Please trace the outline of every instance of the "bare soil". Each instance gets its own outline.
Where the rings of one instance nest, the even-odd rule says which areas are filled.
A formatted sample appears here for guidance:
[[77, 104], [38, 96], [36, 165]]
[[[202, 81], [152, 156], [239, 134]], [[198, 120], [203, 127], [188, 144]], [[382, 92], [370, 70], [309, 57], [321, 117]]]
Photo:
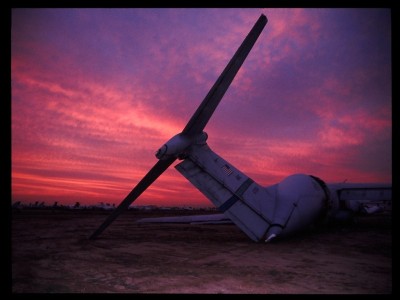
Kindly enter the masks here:
[[139, 218], [194, 213], [185, 211], [153, 212], [129, 211], [123, 214], [96, 240], [87, 240], [89, 236], [104, 220], [110, 212], [66, 211], [25, 211], [13, 212], [11, 237], [12, 243], [12, 293], [145, 293], [256, 294], [392, 294], [392, 249], [391, 216], [385, 215], [358, 217], [351, 225], [317, 228], [292, 237], [266, 244], [253, 242], [234, 225], [146, 224], [137, 224], [133, 222]]

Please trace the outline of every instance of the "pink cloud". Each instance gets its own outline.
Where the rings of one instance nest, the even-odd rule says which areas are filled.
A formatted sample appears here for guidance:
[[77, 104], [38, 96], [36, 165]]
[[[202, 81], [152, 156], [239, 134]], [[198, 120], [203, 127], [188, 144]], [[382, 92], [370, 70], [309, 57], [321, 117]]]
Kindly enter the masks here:
[[[79, 33], [66, 20], [63, 28], [65, 35], [51, 37], [60, 25], [56, 22], [54, 31], [48, 30], [44, 19], [38, 18], [29, 35], [14, 35], [12, 62], [12, 161], [13, 199], [43, 197], [50, 201], [58, 199], [71, 203], [78, 199], [84, 203], [103, 201], [119, 203], [156, 162], [154, 151], [173, 135], [181, 131], [260, 14], [260, 10], [208, 10], [198, 15], [193, 11], [171, 10], [156, 12], [138, 10], [128, 11], [115, 11], [110, 15], [79, 12], [76, 21], [80, 28]], [[318, 10], [284, 9], [265, 9], [269, 22], [206, 129], [209, 134], [209, 144], [218, 153], [261, 184], [273, 184], [292, 173], [303, 172], [317, 175], [328, 181], [343, 180], [343, 176], [364, 180], [391, 179], [389, 175], [364, 161], [373, 152], [380, 138], [390, 139], [391, 107], [386, 104], [378, 105], [371, 96], [364, 99], [363, 89], [375, 78], [381, 77], [379, 71], [357, 70], [346, 74], [324, 69], [325, 64], [311, 60], [314, 56], [326, 58], [318, 51], [324, 29], [324, 19]], [[171, 167], [137, 200], [138, 204], [184, 203], [209, 204], [208, 200]], [[39, 32], [47, 32], [48, 40]], [[97, 23], [105, 18], [111, 22]], [[192, 16], [188, 22], [186, 14]]]

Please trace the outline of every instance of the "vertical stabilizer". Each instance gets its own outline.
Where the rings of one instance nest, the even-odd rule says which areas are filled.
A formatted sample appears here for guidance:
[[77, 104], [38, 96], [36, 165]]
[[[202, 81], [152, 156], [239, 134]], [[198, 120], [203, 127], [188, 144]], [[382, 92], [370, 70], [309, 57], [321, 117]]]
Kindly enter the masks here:
[[174, 167], [184, 176], [209, 199], [211, 200], [214, 205], [228, 217], [243, 231], [253, 240], [256, 241], [263, 239], [271, 224], [275, 205], [274, 186], [270, 188], [266, 189], [255, 182], [210, 149], [208, 144], [193, 146], [188, 157], [182, 162]]

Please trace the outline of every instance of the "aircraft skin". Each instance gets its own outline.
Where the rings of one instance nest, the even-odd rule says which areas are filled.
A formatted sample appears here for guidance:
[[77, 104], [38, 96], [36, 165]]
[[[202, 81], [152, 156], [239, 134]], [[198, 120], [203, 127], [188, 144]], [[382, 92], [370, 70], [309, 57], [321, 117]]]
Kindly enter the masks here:
[[[350, 222], [355, 214], [369, 214], [380, 213], [391, 208], [392, 192], [390, 184], [366, 183], [335, 183], [333, 184], [326, 184], [329, 193], [329, 197], [327, 201], [325, 200], [326, 205], [322, 211], [320, 217], [310, 221], [309, 225], [325, 224], [335, 222]], [[220, 214], [168, 217], [144, 218], [137, 221], [139, 223], [179, 223], [202, 224], [221, 224], [232, 223], [233, 218], [225, 212]], [[278, 236], [283, 237], [285, 233], [290, 234], [294, 233], [299, 230], [306, 229], [306, 225], [303, 227], [299, 227], [298, 230], [292, 230], [287, 227], [281, 226], [285, 228], [279, 235], [272, 233], [264, 239], [269, 242]], [[251, 239], [254, 234], [248, 234]], [[235, 223], [240, 228], [242, 227]], [[253, 238], [254, 241], [259, 241]]]
[[343, 212], [360, 209], [354, 200], [363, 201], [366, 195], [375, 201], [383, 200], [387, 201], [391, 200], [391, 185], [371, 186], [366, 185], [353, 187], [348, 184], [327, 185], [320, 179], [312, 175], [300, 174], [290, 175], [279, 183], [266, 187], [261, 186], [213, 151], [207, 144], [208, 136], [204, 129], [234, 78], [268, 21], [265, 15], [261, 15], [228, 64], [182, 131], [164, 144], [156, 153], [158, 161], [111, 214], [89, 238], [94, 239], [117, 218], [119, 214], [128, 209], [130, 204], [135, 200], [177, 159], [183, 160], [174, 167], [211, 201], [224, 214], [214, 218], [213, 222], [229, 219], [241, 229], [252, 241], [268, 241], [303, 230], [313, 224], [324, 221], [329, 218], [341, 218]]
[[254, 241], [267, 240], [278, 235], [282, 235], [295, 229], [305, 227], [323, 213], [324, 206], [326, 201], [324, 190], [314, 179], [309, 176], [301, 174], [292, 175], [280, 183], [266, 188], [262, 187], [210, 149], [205, 142], [203, 145], [194, 145], [185, 159], [179, 164], [175, 168], [184, 176], [209, 199], [213, 202], [213, 204]]
[[344, 214], [344, 212], [357, 212], [361, 209], [359, 201], [378, 202], [391, 200], [391, 186], [379, 184], [357, 184], [343, 183], [326, 185], [322, 180], [314, 176], [302, 174], [296, 174], [289, 176], [280, 183], [267, 187], [262, 187], [210, 149], [205, 140], [200, 144], [193, 145], [187, 152], [185, 159], [174, 167], [210, 200], [219, 210], [253, 240], [257, 242], [261, 240], [269, 241], [278, 236], [283, 236], [294, 233], [318, 222], [326, 222], [332, 219], [350, 218], [351, 214]]
[[350, 211], [354, 213], [364, 213], [369, 214], [386, 210], [391, 209], [392, 201], [392, 184], [372, 183], [331, 183], [333, 184], [326, 184], [330, 191], [330, 198], [331, 206], [330, 215], [333, 217], [338, 216], [343, 211]]

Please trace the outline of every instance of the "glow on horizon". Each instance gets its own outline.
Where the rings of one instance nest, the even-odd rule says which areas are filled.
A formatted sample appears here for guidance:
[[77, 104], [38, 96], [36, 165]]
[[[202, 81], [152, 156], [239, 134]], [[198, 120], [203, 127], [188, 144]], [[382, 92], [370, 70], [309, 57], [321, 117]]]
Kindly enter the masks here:
[[[211, 148], [261, 185], [275, 184], [292, 173], [314, 174], [327, 182], [392, 182], [391, 22], [389, 9], [12, 9], [12, 55], [11, 59], [12, 99], [12, 200], [26, 202], [43, 201], [47, 202], [94, 204], [98, 202], [119, 203], [156, 162], [154, 152], [173, 135], [181, 131], [261, 13], [266, 14], [269, 21], [206, 128]], [[212, 206], [210, 202], [171, 166], [134, 204]]]

